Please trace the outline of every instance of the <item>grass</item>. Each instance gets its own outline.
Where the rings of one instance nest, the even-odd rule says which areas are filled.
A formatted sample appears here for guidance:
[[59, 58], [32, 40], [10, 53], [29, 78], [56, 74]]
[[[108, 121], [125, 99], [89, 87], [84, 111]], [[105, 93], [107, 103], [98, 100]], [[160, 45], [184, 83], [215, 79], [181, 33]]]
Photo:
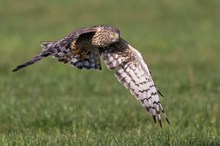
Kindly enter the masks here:
[[[200, 145], [220, 145], [220, 103], [220, 75], [219, 44], [220, 30], [219, 1], [201, 1], [197, 0], [191, 1], [158, 1], [142, 0], [138, 2], [113, 0], [109, 1], [94, 0], [90, 1], [72, 1], [68, 0], [60, 1], [31, 1], [25, 0], [21, 1], [1, 0], [0, 11], [1, 16], [0, 31], [0, 100], [0, 145]], [[12, 68], [37, 54], [41, 50], [37, 42], [44, 40], [55, 40], [62, 37], [74, 29], [97, 24], [109, 24], [121, 29], [122, 37], [139, 49], [145, 58], [153, 74], [154, 79], [160, 89], [166, 97], [161, 99], [172, 126], [170, 126], [164, 122], [162, 129], [153, 123], [152, 118], [146, 114], [144, 109], [115, 78], [112, 71], [108, 71], [103, 64], [103, 71], [94, 71], [78, 70], [61, 64], [50, 58], [44, 60], [15, 74], [11, 72]]]

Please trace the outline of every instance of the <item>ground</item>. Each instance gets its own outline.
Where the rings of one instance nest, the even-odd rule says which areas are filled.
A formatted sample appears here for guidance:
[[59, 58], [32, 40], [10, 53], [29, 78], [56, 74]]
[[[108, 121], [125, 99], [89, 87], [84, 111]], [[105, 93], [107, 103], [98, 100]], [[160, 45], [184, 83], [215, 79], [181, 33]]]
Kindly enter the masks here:
[[[0, 11], [1, 16], [0, 31], [0, 111], [0, 145], [133, 145], [220, 145], [220, 111], [219, 107], [220, 99], [220, 62], [219, 58], [220, 18], [219, 12], [220, 2], [200, 0], [188, 1], [157, 1], [145, 0], [135, 1], [119, 0], [103, 1], [99, 0], [83, 1], [64, 0], [44, 1], [25, 0], [21, 1], [1, 0]], [[161, 99], [172, 126], [170, 126], [164, 122], [162, 130], [158, 123], [154, 124], [153, 120], [139, 103], [116, 79], [113, 75], [114, 71], [110, 71], [103, 65], [103, 71], [96, 71], [78, 70], [62, 64], [51, 58], [46, 59], [34, 65], [15, 73], [10, 72], [15, 66], [26, 61], [38, 53], [41, 49], [38, 42], [44, 40], [58, 40], [74, 29], [99, 24], [107, 24], [115, 26], [121, 30], [121, 36], [140, 51], [143, 55], [152, 73], [157, 86], [166, 97]]]

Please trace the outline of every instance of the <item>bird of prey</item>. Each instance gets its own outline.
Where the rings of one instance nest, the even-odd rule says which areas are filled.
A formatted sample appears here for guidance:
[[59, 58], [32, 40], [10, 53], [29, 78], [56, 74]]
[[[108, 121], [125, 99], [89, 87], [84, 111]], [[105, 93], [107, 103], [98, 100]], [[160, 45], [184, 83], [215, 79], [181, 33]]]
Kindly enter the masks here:
[[162, 127], [161, 117], [161, 113], [168, 123], [170, 124], [162, 106], [159, 99], [159, 96], [163, 96], [157, 88], [152, 78], [152, 76], [142, 56], [138, 51], [122, 38], [120, 36], [120, 31], [112, 26], [106, 25], [98, 25], [85, 28], [81, 28], [74, 31], [70, 33], [65, 37], [57, 41], [42, 42], [41, 47], [43, 48], [41, 52], [30, 60], [25, 63], [18, 66], [12, 70], [14, 72], [20, 70], [20, 69], [33, 64], [45, 57], [51, 56], [55, 58], [60, 62], [65, 63], [70, 63], [74, 67], [81, 69], [96, 69], [101, 70], [100, 58], [103, 59], [108, 69], [112, 70], [114, 69], [116, 70], [115, 75], [118, 80], [127, 88], [130, 90], [131, 94], [135, 96], [146, 109], [147, 112], [152, 114], [155, 124], [156, 122], [157, 118], [161, 127]]

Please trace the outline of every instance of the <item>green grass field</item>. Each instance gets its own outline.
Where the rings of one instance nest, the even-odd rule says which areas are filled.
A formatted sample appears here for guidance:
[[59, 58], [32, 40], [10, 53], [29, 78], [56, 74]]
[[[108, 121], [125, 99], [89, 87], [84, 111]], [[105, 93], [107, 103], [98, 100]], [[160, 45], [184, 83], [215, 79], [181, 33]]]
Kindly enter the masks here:
[[[118, 0], [105, 1], [97, 0], [86, 1], [56, 0], [41, 1], [27, 0], [20, 1], [6, 0], [0, 0], [0, 7], [0, 116], [0, 145], [8, 146], [15, 145], [109, 145], [113, 146], [132, 145], [177, 145], [207, 146], [220, 145], [220, 45], [220, 16], [219, 12], [220, 6], [220, 1], [215, 0], [211, 1], [200, 0], [184, 1], [162, 1], [142, 0], [138, 1]], [[171, 123], [170, 127], [163, 119], [163, 128], [161, 129], [158, 123], [154, 124], [152, 117], [146, 114], [145, 110], [133, 96], [117, 81], [112, 72], [107, 69], [103, 63], [103, 71], [96, 71], [78, 70], [67, 65], [63, 65], [51, 58], [46, 59], [34, 65], [15, 73], [10, 72], [15, 66], [26, 61], [38, 53], [41, 49], [38, 42], [44, 40], [58, 40], [74, 29], [97, 24], [110, 24], [120, 29], [122, 37], [138, 49], [144, 56], [153, 75], [154, 80], [159, 88], [166, 97], [160, 99]]]

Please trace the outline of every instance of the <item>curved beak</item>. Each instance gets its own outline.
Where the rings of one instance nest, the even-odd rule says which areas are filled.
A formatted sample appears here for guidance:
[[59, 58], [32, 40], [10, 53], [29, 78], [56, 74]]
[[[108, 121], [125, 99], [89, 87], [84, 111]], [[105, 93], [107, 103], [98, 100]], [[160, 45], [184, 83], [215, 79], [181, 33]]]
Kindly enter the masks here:
[[119, 39], [120, 35], [119, 37], [119, 34], [115, 34], [115, 38], [118, 39]]

